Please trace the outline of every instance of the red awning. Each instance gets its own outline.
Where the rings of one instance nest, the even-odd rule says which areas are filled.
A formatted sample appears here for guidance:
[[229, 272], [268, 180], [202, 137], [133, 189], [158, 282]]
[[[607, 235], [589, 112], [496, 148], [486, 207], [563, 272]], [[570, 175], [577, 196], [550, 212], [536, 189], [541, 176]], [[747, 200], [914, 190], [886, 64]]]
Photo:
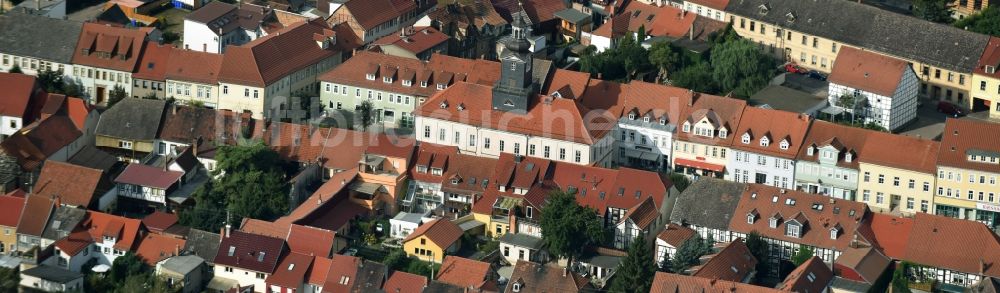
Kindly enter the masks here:
[[699, 161], [686, 159], [676, 158], [675, 160], [675, 164], [693, 168], [702, 169], [708, 170], [716, 172], [722, 172], [726, 166], [708, 163], [703, 161]]

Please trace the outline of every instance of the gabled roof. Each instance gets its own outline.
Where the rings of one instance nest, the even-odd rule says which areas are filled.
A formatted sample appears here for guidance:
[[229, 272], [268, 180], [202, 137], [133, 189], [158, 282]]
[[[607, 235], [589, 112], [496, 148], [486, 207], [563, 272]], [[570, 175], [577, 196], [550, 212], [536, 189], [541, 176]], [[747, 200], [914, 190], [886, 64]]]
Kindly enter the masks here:
[[676, 248], [678, 248], [688, 239], [692, 237], [696, 233], [693, 229], [673, 223], [669, 223], [665, 228], [665, 229], [658, 234], [657, 238]]
[[285, 256], [278, 267], [275, 270], [266, 280], [267, 285], [275, 285], [287, 288], [299, 288], [307, 278], [307, 274], [315, 257], [305, 254], [293, 252]]
[[[360, 30], [370, 30], [385, 22], [402, 16], [413, 11], [417, 8], [414, 1], [373, 0], [366, 1], [346, 1], [340, 9], [347, 9], [361, 27]], [[434, 5], [434, 3], [430, 3], [427, 5]]]
[[[830, 146], [835, 148], [840, 152], [837, 161], [837, 166], [847, 168], [858, 169], [858, 162], [868, 154], [862, 152], [869, 134], [875, 132], [870, 130], [854, 127], [846, 126], [821, 120], [814, 120], [810, 126], [808, 132], [799, 149], [795, 159], [798, 161], [803, 161], [818, 162], [820, 157], [819, 148]], [[845, 161], [845, 154], [853, 150], [852, 158], [850, 162]], [[815, 147], [813, 155], [809, 155], [808, 151], [810, 147]]]
[[564, 268], [551, 264], [539, 264], [522, 260], [518, 260], [513, 269], [513, 272], [506, 286], [505, 292], [512, 292], [512, 288], [514, 284], [520, 284], [521, 292], [578, 292], [590, 288], [589, 279], [571, 271], [567, 273]]
[[175, 214], [164, 212], [158, 210], [148, 215], [142, 219], [143, 225], [151, 231], [154, 232], [161, 233], [172, 226], [178, 222], [178, 216]]
[[428, 281], [426, 277], [401, 271], [393, 271], [389, 276], [382, 288], [383, 291], [388, 293], [392, 292], [399, 293], [421, 293], [428, 283]]
[[348, 292], [354, 287], [357, 282], [357, 276], [358, 270], [362, 265], [363, 260], [353, 256], [334, 254], [331, 261], [330, 270], [327, 274], [326, 280], [322, 287], [324, 292]]
[[[968, 31], [945, 24], [935, 23], [907, 15], [887, 12], [874, 6], [851, 1], [829, 0], [808, 1], [794, 0], [745, 0], [729, 2], [725, 12], [755, 19], [767, 23], [779, 23], [782, 27], [805, 34], [831, 39], [836, 42], [857, 47], [866, 48], [901, 58], [911, 59], [921, 63], [963, 73], [971, 73], [988, 42], [989, 36]], [[763, 14], [760, 8], [763, 4], [768, 8]], [[788, 13], [794, 15], [794, 20], [789, 21]]]
[[174, 51], [182, 51], [170, 45], [165, 45], [150, 43], [144, 49], [140, 58], [135, 72], [132, 76], [132, 78], [161, 81], [165, 81], [165, 74], [170, 63], [176, 61], [170, 61]]
[[192, 228], [188, 232], [187, 236], [185, 237], [186, 241], [183, 249], [196, 255], [204, 259], [208, 262], [213, 262], [218, 251], [221, 237], [219, 234], [208, 232]]
[[[740, 126], [742, 115], [747, 105], [746, 101], [732, 98], [703, 94], [697, 94], [693, 96], [693, 101], [687, 100], [689, 106], [686, 111], [681, 116], [683, 120], [678, 122], [679, 125], [687, 121], [692, 124], [690, 132], [677, 131], [676, 136], [678, 140], [687, 141], [692, 141], [708, 145], [725, 146], [730, 146], [734, 139], [740, 135], [733, 131]], [[714, 127], [726, 127], [729, 132], [725, 138], [719, 138], [717, 133], [712, 138], [702, 137], [694, 134], [694, 125], [704, 118], [708, 118]]]
[[[906, 170], [931, 174], [935, 173], [938, 155], [947, 155], [941, 143], [928, 139], [923, 139], [915, 137], [873, 131], [869, 133], [862, 152], [864, 156], [860, 158], [861, 162], [896, 168]], [[977, 132], [975, 141], [988, 137]]]
[[462, 236], [463, 232], [459, 226], [446, 219], [435, 219], [420, 226], [404, 239], [403, 243], [416, 239], [422, 236], [426, 236], [431, 241], [440, 247], [445, 248], [449, 247]]
[[291, 224], [286, 241], [287, 241], [289, 248], [293, 253], [301, 253], [323, 257], [327, 257], [330, 255], [334, 245], [335, 232], [328, 230], [312, 227], [304, 226], [296, 224]]
[[238, 28], [254, 31], [260, 29], [263, 22], [268, 18], [270, 11], [263, 11], [252, 5], [242, 8], [236, 5], [223, 2], [213, 1], [219, 3], [208, 3], [196, 10], [185, 16], [185, 20], [189, 20], [195, 22], [205, 24], [214, 34], [223, 35]]
[[339, 54], [339, 49], [331, 48], [323, 49], [312, 37], [317, 34], [326, 36], [335, 34], [321, 18], [295, 24], [241, 46], [228, 46], [224, 55], [219, 76], [220, 82], [262, 87], [269, 85], [290, 74]]
[[433, 27], [427, 27], [415, 27], [413, 32], [404, 36], [400, 34], [390, 34], [375, 41], [371, 44], [378, 46], [396, 46], [414, 54], [419, 54], [434, 48], [443, 43], [447, 42], [451, 38]]
[[645, 197], [645, 199], [638, 204], [627, 211], [621, 222], [623, 222], [627, 219], [632, 221], [637, 227], [647, 227], [660, 216], [656, 203], [653, 202], [653, 197]]
[[[1000, 70], [997, 70], [1000, 65], [1000, 37], [990, 37], [988, 44], [980, 58], [974, 71], [975, 74], [989, 76], [995, 78], [1000, 78]], [[991, 71], [986, 71], [987, 67], [991, 67]]]
[[873, 52], [847, 46], [843, 46], [838, 53], [828, 79], [830, 83], [871, 92], [882, 96], [893, 97], [906, 72], [913, 69], [905, 61]]
[[84, 23], [75, 21], [30, 14], [19, 10], [12, 10], [0, 16], [0, 27], [4, 28], [0, 33], [0, 51], [10, 55], [35, 57], [41, 59], [66, 64], [71, 64], [75, 48]]
[[218, 248], [218, 251], [213, 262], [217, 264], [240, 268], [252, 271], [267, 273], [274, 273], [278, 264], [278, 259], [286, 250], [285, 241], [281, 239], [277, 238], [237, 231], [231, 231], [229, 237], [223, 236]]
[[530, 19], [530, 23], [537, 24], [555, 19], [554, 13], [569, 7], [564, 1], [560, 0], [494, 0], [492, 2], [495, 9], [503, 18], [509, 22], [512, 21], [512, 15], [521, 12], [521, 6]]
[[827, 292], [830, 283], [834, 277], [834, 273], [824, 263], [822, 259], [817, 256], [813, 256], [790, 273], [786, 278], [781, 288], [786, 291], [808, 293], [816, 293]]
[[689, 34], [695, 20], [702, 17], [694, 13], [687, 12], [680, 8], [666, 5], [660, 7], [632, 0], [621, 12], [616, 13], [608, 22], [594, 30], [593, 34], [611, 38], [617, 38], [628, 32], [637, 32], [640, 28], [644, 28], [647, 36], [660, 37], [681, 38]]
[[[858, 248], [850, 248], [845, 251], [838, 257], [834, 260], [834, 265], [841, 273], [838, 274], [840, 277], [869, 284], [874, 284], [887, 270], [890, 264], [892, 264], [892, 259], [884, 254], [877, 248], [869, 246], [861, 246], [860, 244]], [[843, 273], [844, 268], [850, 269], [851, 273]], [[906, 242], [906, 239], [901, 240]]]
[[496, 280], [491, 280], [491, 267], [490, 263], [449, 255], [445, 257], [438, 273], [435, 279], [441, 282], [465, 288], [488, 289], [496, 289]]
[[[798, 152], [807, 133], [811, 120], [809, 116], [790, 112], [753, 107], [746, 107], [737, 130], [728, 134], [741, 137], [733, 141], [732, 148], [752, 152], [757, 154], [789, 159], [794, 159]], [[769, 143], [766, 147], [761, 145], [760, 140], [765, 134], [770, 134]], [[741, 140], [745, 133], [751, 133], [749, 143], [744, 144]], [[788, 141], [788, 149], [781, 149], [781, 141]]]
[[26, 198], [22, 196], [14, 196], [9, 194], [7, 195], [0, 196], [0, 226], [13, 227], [17, 227], [23, 210], [25, 209]]
[[968, 159], [970, 155], [993, 157], [1000, 157], [1000, 124], [968, 119], [953, 119], [949, 118], [946, 122], [940, 145], [940, 150], [937, 156], [937, 165], [989, 172], [1000, 173], [1000, 165], [995, 162], [973, 162]]
[[102, 179], [104, 174], [102, 170], [94, 169], [63, 162], [48, 160], [43, 166], [32, 191], [38, 195], [53, 198], [59, 198], [63, 204], [77, 206], [88, 207], [95, 201], [95, 195], [102, 187], [105, 189], [111, 187], [105, 181], [102, 185]]
[[132, 98], [125, 98], [110, 108], [103, 112], [97, 126], [96, 135], [123, 139], [144, 140], [152, 140], [156, 138], [157, 131], [160, 126], [163, 112], [166, 107], [166, 102], [162, 100], [156, 100]]
[[120, 27], [95, 23], [84, 23], [72, 59], [73, 64], [89, 66], [127, 72], [135, 72], [142, 51], [146, 44], [145, 38], [150, 30], [133, 28]]
[[756, 266], [758, 262], [742, 239], [737, 239], [729, 243], [718, 252], [707, 256], [710, 259], [698, 267], [692, 275], [699, 277], [736, 282], [740, 282], [747, 278], [750, 274], [756, 270]]
[[656, 272], [653, 282], [651, 286], [650, 293], [694, 293], [717, 292], [730, 292], [763, 293], [783, 292], [781, 290], [725, 280], [720, 280], [662, 272]]
[[14, 157], [24, 171], [33, 171], [44, 161], [61, 149], [74, 141], [82, 135], [81, 131], [77, 129], [72, 120], [63, 115], [58, 115], [27, 125], [9, 137], [0, 142], [0, 146], [7, 155]]
[[186, 240], [179, 238], [158, 234], [148, 233], [140, 240], [135, 252], [147, 265], [154, 266], [160, 261], [177, 255], [185, 245]]
[[[830, 198], [830, 197], [758, 184], [749, 184], [739, 197], [739, 203], [734, 213], [741, 216], [731, 218], [728, 230], [743, 233], [758, 232], [761, 236], [773, 239], [841, 251], [847, 249], [852, 241], [852, 237], [862, 224], [863, 219], [869, 215], [867, 206], [863, 203]], [[775, 228], [769, 227], [769, 220], [758, 216], [751, 224], [744, 215], [755, 209], [762, 215], [771, 215], [777, 213], [789, 218], [779, 220]], [[793, 221], [801, 225], [800, 232], [801, 237], [786, 236], [786, 226]], [[838, 225], [842, 226], [836, 238], [831, 238], [830, 229]]]
[[223, 60], [223, 55], [192, 50], [183, 50], [177, 49], [172, 51], [168, 64], [165, 64], [164, 75], [165, 79], [202, 83], [203, 84], [217, 84]]
[[[985, 225], [978, 222], [922, 213], [917, 213], [913, 219], [887, 217], [873, 221], [872, 232], [889, 257], [899, 260], [909, 261], [927, 266], [941, 268], [979, 275], [1000, 277], [1000, 239]], [[890, 239], [902, 241], [885, 243]], [[966, 253], [970, 251], [980, 252], [974, 254]], [[889, 246], [894, 242], [898, 246]], [[891, 224], [895, 222], [904, 224]]]
[[430, 19], [441, 23], [446, 26], [454, 22], [458, 27], [466, 28], [470, 25], [480, 29], [487, 25], [491, 25], [497, 27], [506, 25], [507, 21], [497, 13], [491, 3], [478, 1], [469, 4], [457, 3], [446, 4], [445, 6], [428, 12], [427, 15]]
[[127, 166], [115, 180], [116, 183], [120, 183], [136, 185], [166, 190], [180, 181], [184, 174], [183, 172], [170, 170], [166, 170], [166, 168], [161, 168], [135, 163]]
[[0, 84], [5, 90], [0, 92], [0, 116], [6, 116], [19, 118], [23, 118], [25, 123], [30, 123], [32, 118], [29, 112], [29, 105], [31, 101], [42, 89], [39, 88], [35, 77], [29, 75], [14, 73], [0, 73]]
[[29, 195], [26, 199], [24, 207], [21, 213], [23, 215], [29, 214], [34, 216], [28, 217], [20, 217], [17, 226], [17, 233], [22, 234], [39, 237], [42, 235], [49, 218], [55, 208], [55, 203], [52, 199], [45, 197], [33, 195]]
[[687, 1], [708, 7], [713, 9], [720, 10], [725, 10], [730, 0], [687, 0]]
[[84, 220], [81, 226], [86, 228], [91, 237], [95, 241], [103, 242], [103, 236], [110, 236], [116, 238], [113, 247], [120, 250], [129, 251], [137, 247], [134, 245], [139, 241], [138, 237], [143, 229], [141, 221], [137, 219], [133, 219], [94, 211], [88, 211], [86, 220]]
[[[732, 182], [719, 179], [705, 177], [696, 181], [683, 191], [676, 200], [671, 217], [671, 223], [690, 224], [715, 229], [725, 230], [729, 229], [730, 218], [742, 219], [744, 213], [737, 213], [736, 209], [740, 201], [741, 195], [746, 188], [746, 184]], [[734, 214], [741, 215], [734, 218]]]

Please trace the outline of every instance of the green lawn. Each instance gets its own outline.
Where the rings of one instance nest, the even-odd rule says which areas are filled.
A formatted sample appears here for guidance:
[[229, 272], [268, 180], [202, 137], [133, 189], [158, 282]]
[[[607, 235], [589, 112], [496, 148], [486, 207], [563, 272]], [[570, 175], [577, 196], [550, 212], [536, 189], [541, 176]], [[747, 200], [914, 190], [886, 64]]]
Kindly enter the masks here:
[[165, 34], [174, 34], [179, 38], [174, 42], [176, 46], [181, 44], [179, 37], [183, 35], [183, 25], [184, 17], [191, 12], [189, 11], [180, 9], [176, 9], [171, 7], [163, 10], [156, 14], [152, 15], [161, 21], [160, 28]]

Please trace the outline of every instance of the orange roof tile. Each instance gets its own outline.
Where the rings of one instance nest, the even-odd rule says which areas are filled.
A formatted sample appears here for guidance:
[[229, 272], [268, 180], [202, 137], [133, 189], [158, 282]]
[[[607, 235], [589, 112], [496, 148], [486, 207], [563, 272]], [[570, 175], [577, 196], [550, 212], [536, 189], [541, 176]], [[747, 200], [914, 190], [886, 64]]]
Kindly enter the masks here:
[[[942, 144], [932, 140], [874, 131], [869, 133], [862, 152], [865, 155], [859, 158], [861, 162], [925, 173], [934, 174], [937, 166], [937, 156], [944, 151], [938, 152]], [[977, 137], [981, 137], [980, 133]]]
[[443, 33], [432, 27], [413, 27], [413, 33], [404, 36], [400, 34], [391, 34], [374, 41], [372, 45], [381, 46], [393, 45], [410, 52], [414, 54], [419, 54], [436, 47], [448, 41], [450, 37]]
[[[991, 76], [994, 78], [1000, 78], [1000, 71], [997, 70], [1000, 65], [1000, 37], [994, 37], [996, 36], [990, 38], [989, 42], [986, 47], [982, 55], [978, 61], [978, 63], [974, 71], [975, 74]], [[991, 67], [992, 72], [987, 72], [986, 67]]]
[[154, 266], [161, 260], [177, 255], [184, 247], [186, 240], [179, 238], [172, 237], [159, 234], [148, 234], [140, 240], [136, 253], [146, 264]]
[[742, 239], [737, 239], [727, 244], [720, 252], [707, 256], [711, 258], [706, 262], [698, 267], [692, 275], [699, 277], [737, 282], [741, 282], [754, 271], [758, 261], [752, 254]]
[[327, 24], [320, 18], [310, 21], [297, 23], [274, 33], [240, 46], [230, 46], [226, 49], [219, 74], [219, 82], [242, 84], [261, 87], [269, 85], [288, 75], [332, 57], [340, 53], [338, 49], [332, 48], [324, 49], [311, 37], [315, 34], [326, 34], [323, 32], [332, 32]]
[[286, 240], [290, 249], [294, 253], [300, 253], [324, 257], [330, 256], [334, 245], [335, 232], [328, 230], [318, 228], [292, 224]]
[[381, 290], [388, 293], [421, 293], [428, 283], [427, 278], [423, 276], [400, 271], [393, 271], [386, 281]]
[[203, 83], [204, 84], [217, 84], [223, 60], [223, 55], [191, 50], [187, 50], [175, 49], [171, 54], [170, 61], [166, 64], [164, 74], [166, 79]]
[[436, 219], [420, 226], [404, 239], [403, 243], [408, 242], [421, 236], [425, 236], [435, 244], [442, 248], [447, 248], [449, 247], [462, 236], [463, 232], [459, 226], [446, 219]]
[[[445, 256], [436, 278], [437, 281], [453, 285], [464, 288], [482, 288], [490, 281], [495, 281], [490, 279], [491, 268], [490, 263], [473, 260], [456, 256]], [[495, 288], [495, 283], [491, 285]]]
[[[854, 127], [846, 126], [821, 120], [814, 120], [810, 126], [801, 148], [799, 148], [796, 160], [801, 161], [805, 161], [818, 162], [820, 155], [818, 150], [814, 150], [813, 156], [808, 154], [808, 148], [811, 146], [817, 148], [832, 146], [841, 152], [837, 161], [837, 165], [843, 167], [857, 169], [859, 161], [868, 155], [862, 152], [869, 134], [875, 132], [870, 130]], [[852, 152], [852, 158], [850, 162], [845, 161], [845, 156], [848, 152]]]
[[905, 61], [877, 53], [843, 45], [837, 55], [828, 79], [830, 83], [863, 90], [887, 97], [892, 97], [899, 86], [906, 71], [913, 68]]
[[[74, 64], [90, 66], [127, 72], [134, 72], [144, 46], [148, 30], [119, 27], [94, 23], [84, 23], [72, 60]], [[101, 55], [110, 56], [109, 58]]]
[[[0, 196], [0, 226], [13, 227], [17, 227], [21, 214], [24, 209], [26, 201], [25, 197], [14, 196], [10, 195]], [[14, 191], [21, 191], [18, 189]]]
[[656, 272], [653, 282], [651, 286], [650, 293], [706, 293], [710, 292], [715, 293], [728, 292], [757, 293], [785, 292], [780, 290], [771, 288], [752, 285], [744, 283], [690, 276], [661, 272]]
[[668, 244], [678, 249], [685, 241], [693, 236], [697, 232], [692, 229], [687, 227], [672, 223], [671, 223], [666, 226], [666, 228], [658, 234], [657, 238], [663, 240]]
[[171, 57], [173, 51], [177, 51], [177, 49], [171, 45], [165, 45], [149, 43], [144, 49], [138, 63], [135, 73], [132, 74], [133, 78], [150, 80], [165, 81], [165, 74], [169, 63], [174, 62]]
[[32, 217], [20, 217], [17, 225], [16, 233], [23, 234], [34, 236], [41, 236], [47, 222], [52, 212], [55, 208], [55, 203], [51, 198], [34, 195], [29, 195], [26, 199], [24, 207], [21, 213], [23, 215], [30, 214]]
[[795, 292], [823, 292], [827, 291], [830, 283], [834, 277], [833, 271], [824, 263], [822, 259], [817, 256], [814, 256], [800, 265], [787, 276], [781, 288], [786, 291]]
[[116, 243], [112, 246], [117, 249], [128, 251], [134, 248], [137, 241], [139, 241], [138, 236], [142, 228], [142, 224], [140, 220], [127, 218], [103, 213], [94, 211], [88, 211], [88, 216], [82, 226], [86, 227], [92, 239], [103, 241], [103, 236], [109, 234], [113, 234], [117, 236]]
[[29, 102], [35, 95], [37, 91], [43, 91], [36, 86], [36, 80], [34, 76], [12, 73], [0, 73], [0, 84], [4, 89], [0, 94], [0, 115], [30, 119], [28, 111]]
[[[974, 162], [969, 160], [969, 155], [976, 155], [980, 157], [1000, 157], [1000, 124], [966, 119], [953, 119], [949, 118], [946, 122], [940, 145], [940, 149], [937, 156], [937, 165], [996, 173], [1000, 173], [1000, 165], [996, 162]], [[917, 155], [900, 151], [900, 156], [915, 156]], [[932, 173], [934, 168], [930, 168]], [[935, 164], [931, 161], [930, 165]]]
[[266, 280], [267, 285], [275, 285], [292, 289], [299, 288], [308, 278], [307, 274], [313, 261], [314, 257], [306, 254], [292, 252], [285, 256], [281, 262], [276, 268], [274, 272]]
[[[103, 170], [94, 169], [63, 162], [48, 160], [43, 166], [34, 187], [34, 193], [41, 196], [50, 197], [57, 197], [65, 204], [85, 207], [89, 207], [95, 200], [95, 196], [102, 184]], [[104, 182], [104, 189], [110, 188], [109, 182]]]
[[[760, 154], [790, 159], [794, 159], [802, 146], [802, 142], [807, 132], [811, 121], [809, 116], [790, 112], [754, 107], [746, 107], [737, 130], [730, 135], [735, 136], [732, 148]], [[751, 137], [749, 143], [744, 144], [741, 140], [746, 133]], [[766, 146], [762, 146], [760, 142], [763, 137], [767, 137], [770, 143]], [[781, 149], [781, 141], [786, 141], [789, 146], [785, 149]]]

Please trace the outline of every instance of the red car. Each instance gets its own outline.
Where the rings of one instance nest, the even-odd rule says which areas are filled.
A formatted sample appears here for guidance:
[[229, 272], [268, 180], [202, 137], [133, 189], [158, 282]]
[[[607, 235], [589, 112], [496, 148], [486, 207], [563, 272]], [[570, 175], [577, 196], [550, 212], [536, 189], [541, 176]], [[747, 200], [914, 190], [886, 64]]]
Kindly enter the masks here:
[[807, 73], [807, 70], [798, 66], [793, 63], [789, 63], [784, 66], [786, 71], [789, 73], [799, 74], [803, 74]]
[[947, 102], [942, 101], [938, 103], [937, 110], [940, 112], [950, 116], [957, 117], [955, 118], [966, 115], [965, 110], [958, 106], [954, 104]]

